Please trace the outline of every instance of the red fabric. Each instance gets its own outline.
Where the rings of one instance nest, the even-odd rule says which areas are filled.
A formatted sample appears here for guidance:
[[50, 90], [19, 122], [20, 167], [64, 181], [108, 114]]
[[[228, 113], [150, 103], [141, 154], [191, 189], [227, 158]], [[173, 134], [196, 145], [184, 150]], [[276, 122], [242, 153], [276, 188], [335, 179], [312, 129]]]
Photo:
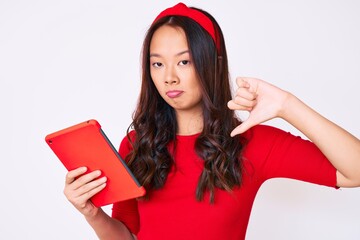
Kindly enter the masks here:
[[[210, 205], [207, 194], [203, 202], [196, 201], [195, 194], [198, 178], [202, 170], [203, 165], [202, 160], [198, 158], [194, 150], [194, 145], [197, 135], [189, 136], [178, 136], [177, 150], [174, 157], [178, 169], [171, 171], [164, 187], [160, 190], [152, 191], [149, 201], [135, 200], [113, 204], [113, 217], [123, 222], [133, 232], [137, 234], [139, 240], [158, 239], [199, 239], [216, 240], [221, 239], [234, 240], [244, 239], [252, 206], [258, 190], [265, 181], [272, 178], [290, 178], [336, 188], [336, 170], [314, 144], [273, 127], [262, 125], [251, 128], [245, 135], [249, 142], [244, 151], [243, 158], [245, 168], [242, 187], [234, 189], [232, 193], [217, 189], [215, 193], [215, 203]], [[120, 145], [120, 153], [123, 157], [132, 148], [125, 138]]]

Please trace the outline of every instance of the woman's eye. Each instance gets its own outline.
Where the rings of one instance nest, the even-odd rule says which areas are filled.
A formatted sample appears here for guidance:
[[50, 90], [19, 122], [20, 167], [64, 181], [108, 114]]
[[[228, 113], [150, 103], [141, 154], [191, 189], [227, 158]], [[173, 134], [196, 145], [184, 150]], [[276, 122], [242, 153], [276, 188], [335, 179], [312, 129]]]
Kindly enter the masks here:
[[163, 65], [161, 63], [157, 62], [156, 62], [151, 65], [157, 68], [161, 67]]
[[183, 60], [179, 62], [179, 65], [188, 65], [189, 64], [189, 60]]

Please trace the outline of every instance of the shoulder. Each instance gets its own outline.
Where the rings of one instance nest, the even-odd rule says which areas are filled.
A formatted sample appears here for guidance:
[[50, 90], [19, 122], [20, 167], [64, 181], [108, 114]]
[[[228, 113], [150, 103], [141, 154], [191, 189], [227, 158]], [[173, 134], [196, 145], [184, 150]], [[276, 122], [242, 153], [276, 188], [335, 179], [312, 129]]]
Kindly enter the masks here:
[[258, 158], [267, 158], [272, 151], [280, 152], [284, 150], [280, 148], [285, 148], [295, 142], [297, 142], [300, 137], [296, 137], [290, 133], [278, 128], [271, 126], [261, 124], [263, 125], [257, 125], [248, 130], [242, 135], [246, 140], [246, 142], [244, 150], [244, 154], [249, 157], [252, 156]]
[[261, 124], [262, 125], [257, 125], [251, 128], [244, 133], [243, 134], [243, 138], [244, 136], [247, 141], [255, 141], [253, 140], [260, 141], [265, 141], [268, 139], [272, 139], [280, 136], [284, 136], [291, 135], [290, 133], [278, 128], [272, 126]]
[[121, 142], [121, 144], [130, 144], [130, 142], [134, 142], [136, 137], [136, 133], [135, 130], [132, 130], [128, 132], [123, 138]]

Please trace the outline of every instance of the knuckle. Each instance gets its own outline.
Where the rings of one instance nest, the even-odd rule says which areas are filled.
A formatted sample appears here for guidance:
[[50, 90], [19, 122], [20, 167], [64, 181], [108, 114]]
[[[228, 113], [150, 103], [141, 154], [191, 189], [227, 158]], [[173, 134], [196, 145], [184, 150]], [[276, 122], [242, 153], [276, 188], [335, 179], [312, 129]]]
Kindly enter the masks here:
[[73, 205], [79, 208], [83, 208], [84, 206], [84, 205], [83, 201], [82, 201], [78, 199], [76, 200], [71, 201]]
[[68, 179], [72, 178], [72, 171], [68, 171], [70, 172], [67, 172], [66, 177]]
[[236, 103], [240, 101], [241, 99], [241, 97], [237, 95], [234, 99], [234, 100]]
[[68, 188], [66, 186], [63, 190], [63, 194], [66, 196], [70, 196], [71, 194], [71, 190]]

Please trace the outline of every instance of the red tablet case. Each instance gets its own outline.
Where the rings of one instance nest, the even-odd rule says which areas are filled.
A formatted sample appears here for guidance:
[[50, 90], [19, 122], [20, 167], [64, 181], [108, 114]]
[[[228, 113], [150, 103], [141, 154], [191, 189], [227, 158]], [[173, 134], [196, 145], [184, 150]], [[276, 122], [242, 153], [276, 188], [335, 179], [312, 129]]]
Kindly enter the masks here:
[[92, 197], [91, 200], [95, 206], [100, 207], [120, 201], [140, 197], [145, 195], [145, 189], [140, 185], [127, 166], [125, 162], [120, 156], [105, 134], [97, 120], [92, 119], [47, 135], [45, 139], [48, 145], [66, 168], [68, 170], [72, 170], [83, 166], [87, 167], [88, 172], [95, 170], [101, 170], [103, 176], [107, 176], [107, 184], [105, 188], [97, 194]]

